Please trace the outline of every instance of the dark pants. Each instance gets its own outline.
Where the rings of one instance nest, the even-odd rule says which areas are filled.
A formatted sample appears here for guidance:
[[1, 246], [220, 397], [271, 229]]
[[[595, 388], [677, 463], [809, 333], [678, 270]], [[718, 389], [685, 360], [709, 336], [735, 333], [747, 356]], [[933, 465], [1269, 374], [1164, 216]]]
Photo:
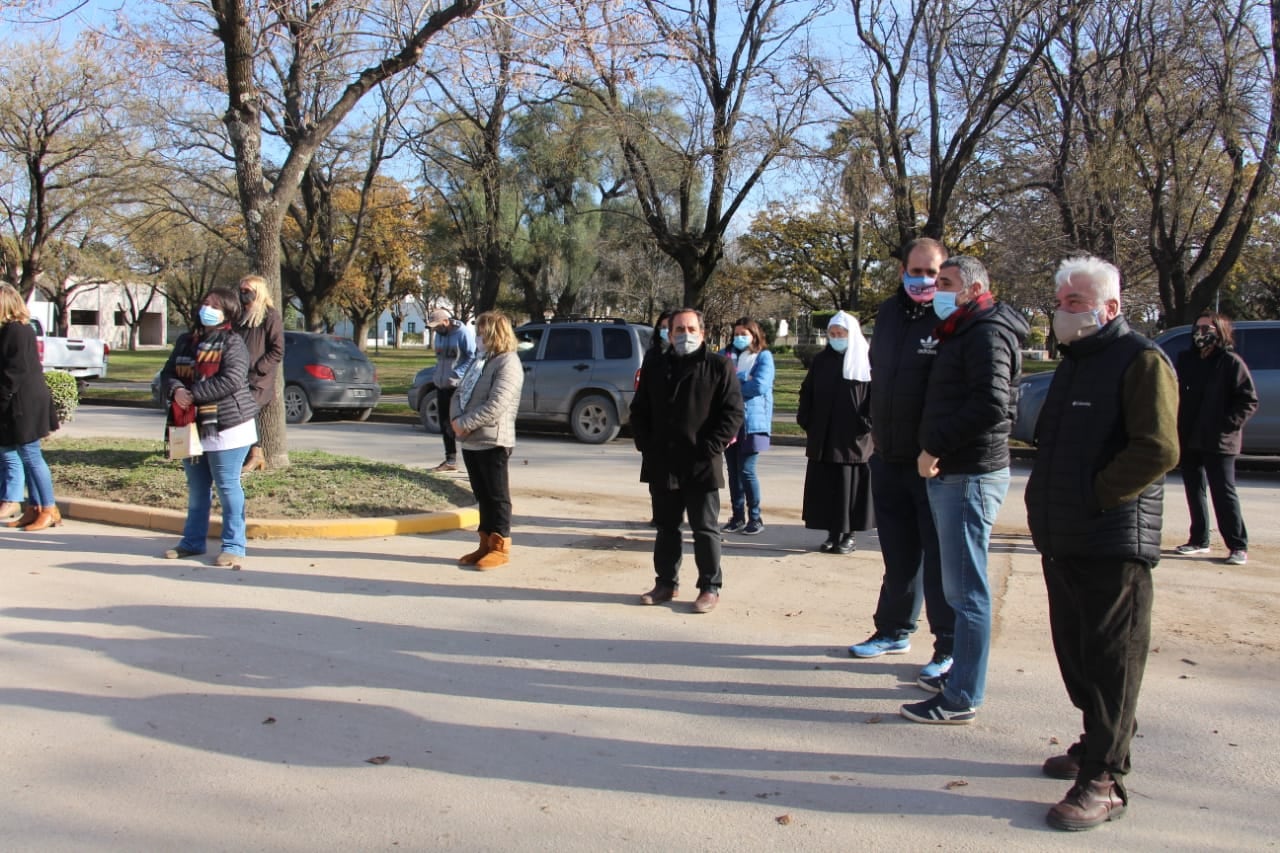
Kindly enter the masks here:
[[1136, 707], [1149, 647], [1153, 593], [1150, 567], [1140, 561], [1091, 558], [1066, 561], [1043, 557], [1042, 564], [1047, 588], [1052, 638], [1065, 686], [1073, 705], [1082, 712], [1084, 732], [1080, 744], [1071, 748], [1081, 761], [1080, 782], [1090, 781], [1106, 771], [1112, 774], [1125, 798], [1122, 778], [1130, 769], [1130, 744], [1136, 729]]
[[1235, 483], [1235, 470], [1236, 456], [1184, 450], [1181, 456], [1181, 473], [1191, 518], [1190, 543], [1206, 547], [1210, 544], [1206, 482], [1220, 533], [1229, 551], [1248, 550], [1248, 538]]
[[720, 498], [718, 489], [706, 491], [686, 489], [666, 490], [650, 484], [650, 492], [656, 532], [653, 559], [657, 584], [676, 587], [682, 559], [682, 540], [680, 525], [686, 515], [693, 535], [695, 560], [699, 576], [697, 586], [700, 591], [718, 593], [722, 583], [721, 563], [721, 541], [717, 521], [720, 509]]
[[938, 539], [924, 479], [919, 476], [915, 463], [886, 462], [878, 453], [870, 458], [873, 502], [879, 540], [885, 569], [874, 621], [877, 633], [901, 640], [916, 630], [918, 616], [923, 601], [934, 642], [935, 653], [950, 655], [954, 647], [955, 616], [943, 593]]
[[496, 533], [509, 538], [511, 525], [511, 502], [508, 475], [508, 461], [513, 449], [505, 447], [497, 447], [486, 450], [463, 450], [463, 458], [472, 489], [477, 501], [479, 513], [479, 532]]
[[437, 398], [437, 409], [446, 456], [446, 460], [452, 461], [456, 459], [456, 438], [452, 425], [450, 414], [451, 402], [457, 388], [438, 388], [436, 392]]

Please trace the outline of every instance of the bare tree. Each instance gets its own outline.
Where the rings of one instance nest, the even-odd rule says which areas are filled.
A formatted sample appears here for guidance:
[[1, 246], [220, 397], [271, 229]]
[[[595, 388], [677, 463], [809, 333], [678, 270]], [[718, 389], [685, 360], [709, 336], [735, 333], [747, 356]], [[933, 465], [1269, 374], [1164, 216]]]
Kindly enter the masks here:
[[[682, 5], [652, 0], [617, 5], [576, 0], [575, 43], [583, 64], [562, 66], [560, 70], [609, 121], [620, 146], [626, 174], [644, 220], [658, 245], [681, 268], [685, 304], [698, 306], [723, 254], [726, 234], [736, 215], [768, 170], [788, 151], [809, 120], [808, 107], [815, 80], [798, 58], [808, 25], [831, 7], [825, 0], [694, 0]], [[673, 111], [680, 121], [668, 120]]]
[[[168, 17], [135, 33], [140, 51], [166, 62], [171, 70], [225, 95], [224, 127], [234, 164], [239, 201], [245, 223], [247, 250], [252, 266], [267, 278], [274, 298], [281, 304], [280, 271], [282, 224], [321, 145], [377, 86], [421, 63], [430, 41], [450, 24], [477, 11], [481, 0], [428, 3], [367, 4], [358, 0], [211, 0], [206, 6], [163, 0]], [[279, 396], [262, 415], [263, 447], [271, 466], [288, 464], [282, 405]], [[280, 155], [278, 168], [269, 159], [274, 151]], [[303, 97], [315, 98], [315, 103], [301, 103]]]

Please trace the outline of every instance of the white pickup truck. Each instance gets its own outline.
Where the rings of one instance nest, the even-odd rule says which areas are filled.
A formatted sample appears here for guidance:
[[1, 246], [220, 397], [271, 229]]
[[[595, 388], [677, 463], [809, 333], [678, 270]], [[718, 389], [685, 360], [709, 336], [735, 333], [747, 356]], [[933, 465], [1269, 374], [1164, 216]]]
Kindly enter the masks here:
[[37, 336], [37, 348], [44, 371], [62, 370], [81, 380], [92, 378], [106, 378], [110, 348], [104, 340], [89, 338], [70, 338], [45, 335], [43, 326], [38, 319], [32, 318], [30, 322]]

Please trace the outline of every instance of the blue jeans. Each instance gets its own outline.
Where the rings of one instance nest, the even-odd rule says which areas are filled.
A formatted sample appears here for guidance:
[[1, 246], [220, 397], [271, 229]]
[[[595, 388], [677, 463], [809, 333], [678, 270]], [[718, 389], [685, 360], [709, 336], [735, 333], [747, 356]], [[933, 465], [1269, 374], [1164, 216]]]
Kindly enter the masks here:
[[938, 543], [925, 479], [919, 476], [915, 461], [904, 463], [887, 461], [878, 453], [872, 455], [869, 465], [872, 481], [872, 496], [884, 570], [874, 621], [876, 632], [900, 640], [906, 639], [917, 629], [917, 619], [923, 600], [936, 654], [952, 655], [955, 617], [943, 594]]
[[188, 510], [180, 547], [198, 553], [206, 552], [213, 489], [216, 488], [222, 508], [222, 528], [221, 551], [243, 557], [246, 552], [245, 500], [241, 480], [241, 470], [250, 448], [246, 446], [220, 451], [206, 451], [203, 455], [182, 460], [188, 484]]
[[[42, 455], [40, 439], [26, 444], [0, 448], [5, 457], [4, 464], [4, 482], [5, 500], [21, 500], [22, 483], [24, 478], [27, 490], [27, 499], [30, 504], [37, 507], [51, 507], [55, 505], [54, 492], [50, 470]], [[9, 498], [14, 493], [17, 497]], [[16, 486], [12, 480], [17, 480]]]
[[942, 693], [948, 703], [977, 709], [983, 703], [991, 633], [991, 605], [987, 574], [988, 551], [991, 531], [1010, 484], [1010, 472], [1007, 467], [990, 473], [941, 475], [927, 481], [930, 507], [939, 541], [943, 592], [955, 615], [953, 664]]
[[25, 479], [24, 470], [20, 457], [15, 449], [7, 448], [0, 451], [0, 501], [9, 502], [21, 502], [24, 497], [24, 487]]
[[756, 469], [759, 453], [743, 454], [739, 452], [739, 445], [735, 443], [724, 450], [733, 518], [761, 520], [760, 489]]

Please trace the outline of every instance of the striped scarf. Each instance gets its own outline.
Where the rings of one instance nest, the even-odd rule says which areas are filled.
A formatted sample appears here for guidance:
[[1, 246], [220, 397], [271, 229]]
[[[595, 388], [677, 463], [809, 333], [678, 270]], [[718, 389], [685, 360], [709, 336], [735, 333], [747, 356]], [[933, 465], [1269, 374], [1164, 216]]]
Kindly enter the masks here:
[[[193, 332], [188, 340], [188, 345], [174, 357], [174, 375], [191, 391], [198, 382], [214, 376], [219, 373], [228, 327], [221, 326], [210, 329], [203, 329]], [[219, 432], [218, 426], [217, 401], [187, 409], [180, 409], [175, 403], [171, 408], [173, 423], [179, 427], [196, 421], [201, 439], [212, 438]]]

